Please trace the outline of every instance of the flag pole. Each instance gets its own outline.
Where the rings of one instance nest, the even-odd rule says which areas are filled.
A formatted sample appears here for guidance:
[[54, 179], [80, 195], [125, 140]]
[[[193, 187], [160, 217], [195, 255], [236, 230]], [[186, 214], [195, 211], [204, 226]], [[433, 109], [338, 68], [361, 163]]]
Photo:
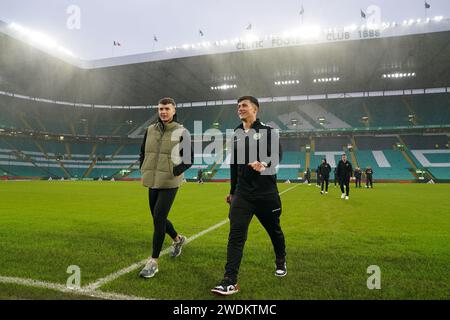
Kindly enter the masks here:
[[301, 24], [303, 27], [304, 19], [304, 13], [303, 2], [301, 2], [300, 10], [301, 20]]

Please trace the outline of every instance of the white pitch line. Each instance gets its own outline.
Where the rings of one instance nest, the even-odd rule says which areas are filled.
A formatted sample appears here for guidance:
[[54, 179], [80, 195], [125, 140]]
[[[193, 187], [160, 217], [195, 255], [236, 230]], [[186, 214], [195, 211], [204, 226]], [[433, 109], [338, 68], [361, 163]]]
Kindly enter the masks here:
[[[146, 263], [148, 259], [144, 259], [125, 268], [111, 274], [105, 277], [99, 279], [93, 283], [89, 284], [84, 288], [87, 290], [95, 290], [107, 283], [113, 281], [121, 276], [134, 271], [139, 268]], [[227, 223], [229, 219], [226, 219], [194, 235], [186, 240], [186, 244], [205, 234], [218, 228]], [[171, 247], [168, 247], [160, 253], [160, 257], [165, 255], [170, 252]]]
[[[94, 282], [84, 287], [85, 290], [96, 290], [100, 287], [107, 283], [112, 281], [126, 274], [134, 271], [145, 265], [148, 259], [144, 259], [127, 267], [113, 273], [97, 280]], [[186, 244], [205, 234], [210, 232], [220, 227], [228, 222], [228, 218], [196, 234], [187, 239]], [[283, 191], [278, 194], [281, 195], [299, 186], [297, 183], [296, 185]], [[160, 257], [165, 255], [170, 252], [170, 246], [160, 253]]]
[[117, 293], [110, 292], [106, 292], [99, 290], [87, 290], [82, 288], [78, 289], [72, 289], [58, 283], [54, 283], [31, 279], [12, 277], [0, 276], [0, 283], [15, 284], [24, 286], [48, 289], [65, 293], [76, 295], [87, 296], [95, 298], [107, 299], [112, 300], [151, 300], [146, 298], [135, 296], [126, 295]]
[[[53, 290], [69, 294], [87, 296], [97, 298], [115, 300], [155, 300], [142, 297], [134, 296], [111, 292], [105, 292], [98, 289], [101, 286], [120, 277], [120, 276], [135, 270], [144, 264], [148, 260], [146, 259], [120, 270], [79, 289], [72, 289], [58, 283], [47, 282], [38, 280], [14, 277], [0, 276], [0, 283], [6, 283]], [[228, 219], [222, 221], [202, 231], [187, 239], [186, 244], [205, 234], [218, 228], [227, 223]], [[296, 185], [279, 193], [281, 195], [299, 186]], [[170, 247], [161, 252], [161, 256], [169, 253]]]

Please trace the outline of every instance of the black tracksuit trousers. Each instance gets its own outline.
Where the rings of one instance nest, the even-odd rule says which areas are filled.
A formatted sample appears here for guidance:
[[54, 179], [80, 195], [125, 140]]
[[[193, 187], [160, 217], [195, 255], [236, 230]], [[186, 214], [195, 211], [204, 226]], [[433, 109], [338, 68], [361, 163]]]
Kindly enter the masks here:
[[[346, 194], [346, 196], [349, 196], [350, 186], [350, 178], [342, 178], [344, 179], [340, 179], [340, 186], [341, 192]], [[345, 187], [345, 193], [344, 190], [344, 185]]]
[[366, 187], [367, 187], [371, 186], [369, 187], [373, 188], [373, 180], [372, 176], [367, 176], [366, 179]]
[[178, 235], [174, 228], [172, 224], [167, 218], [171, 207], [174, 201], [178, 188], [166, 189], [149, 189], [149, 204], [151, 212], [153, 219], [154, 228], [153, 239], [153, 249], [152, 258], [158, 258], [163, 244], [166, 232], [173, 240]]
[[276, 261], [284, 262], [285, 258], [285, 239], [280, 225], [281, 205], [281, 200], [278, 194], [261, 199], [251, 201], [246, 199], [239, 194], [235, 194], [232, 199], [229, 215], [230, 223], [230, 228], [227, 251], [227, 260], [224, 277], [230, 279], [236, 283], [239, 269], [243, 253], [243, 249], [247, 239], [248, 227], [254, 214], [270, 236], [275, 251]]
[[324, 185], [325, 187], [325, 191], [328, 192], [329, 181], [329, 177], [325, 176], [322, 177], [321, 190], [324, 191]]

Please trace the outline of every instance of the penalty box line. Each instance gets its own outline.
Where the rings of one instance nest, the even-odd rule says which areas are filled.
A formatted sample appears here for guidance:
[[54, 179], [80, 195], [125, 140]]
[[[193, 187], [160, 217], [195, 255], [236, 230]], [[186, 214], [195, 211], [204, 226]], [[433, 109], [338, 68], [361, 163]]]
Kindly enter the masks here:
[[[97, 280], [92, 283], [85, 286], [84, 289], [90, 291], [96, 290], [102, 286], [110, 282], [115, 280], [123, 275], [127, 274], [136, 270], [145, 265], [148, 259], [144, 259], [127, 267], [117, 271]], [[222, 226], [228, 222], [228, 218], [196, 234], [192, 236], [187, 239], [186, 244]], [[160, 257], [165, 255], [169, 253], [171, 248], [169, 247], [160, 252]], [[297, 183], [296, 185], [285, 190], [278, 194], [281, 195], [299, 186]]]

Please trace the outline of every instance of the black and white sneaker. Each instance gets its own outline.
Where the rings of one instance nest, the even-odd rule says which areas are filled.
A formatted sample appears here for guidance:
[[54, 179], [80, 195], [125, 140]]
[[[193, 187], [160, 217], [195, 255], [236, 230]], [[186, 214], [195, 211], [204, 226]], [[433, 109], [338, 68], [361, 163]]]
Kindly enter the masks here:
[[234, 282], [229, 279], [224, 279], [220, 284], [212, 289], [211, 288], [211, 292], [217, 295], [226, 296], [234, 294], [239, 292], [240, 289], [238, 284]]
[[276, 263], [276, 267], [275, 276], [279, 277], [283, 277], [287, 275], [287, 271], [286, 262], [284, 261], [282, 262], [278, 262]]

